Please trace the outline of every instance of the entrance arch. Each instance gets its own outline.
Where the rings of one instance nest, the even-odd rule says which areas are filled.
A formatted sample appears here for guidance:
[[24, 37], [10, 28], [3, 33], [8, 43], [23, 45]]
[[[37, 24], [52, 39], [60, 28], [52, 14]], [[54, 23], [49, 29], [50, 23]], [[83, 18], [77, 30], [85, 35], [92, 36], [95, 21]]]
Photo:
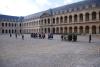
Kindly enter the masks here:
[[92, 34], [96, 34], [96, 26], [94, 26], [96, 25], [92, 26]]

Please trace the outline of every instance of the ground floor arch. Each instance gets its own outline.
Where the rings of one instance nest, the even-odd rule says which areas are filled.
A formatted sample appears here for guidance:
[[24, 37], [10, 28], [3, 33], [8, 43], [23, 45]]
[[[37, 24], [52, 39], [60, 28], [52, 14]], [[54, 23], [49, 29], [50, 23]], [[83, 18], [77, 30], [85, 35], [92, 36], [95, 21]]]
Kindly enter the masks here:
[[96, 26], [94, 24], [92, 27], [92, 34], [96, 34]]
[[86, 26], [85, 29], [85, 33], [88, 34], [89, 34], [89, 26]]

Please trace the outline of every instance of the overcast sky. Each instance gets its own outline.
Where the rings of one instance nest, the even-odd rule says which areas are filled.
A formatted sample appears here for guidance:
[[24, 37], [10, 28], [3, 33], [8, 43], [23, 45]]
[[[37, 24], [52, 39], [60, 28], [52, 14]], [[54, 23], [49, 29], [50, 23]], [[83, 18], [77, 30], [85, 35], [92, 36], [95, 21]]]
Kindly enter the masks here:
[[60, 6], [67, 4], [70, 4], [76, 2], [81, 1], [83, 0], [0, 0], [0, 14], [3, 14], [15, 16], [26, 16], [27, 15], [36, 13], [42, 11], [52, 8]]

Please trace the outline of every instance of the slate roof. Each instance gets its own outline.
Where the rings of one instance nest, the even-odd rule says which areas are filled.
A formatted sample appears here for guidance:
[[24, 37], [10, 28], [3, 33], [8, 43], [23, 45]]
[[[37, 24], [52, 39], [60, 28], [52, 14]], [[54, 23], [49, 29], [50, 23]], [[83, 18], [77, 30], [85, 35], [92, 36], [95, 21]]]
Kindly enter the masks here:
[[91, 6], [89, 5], [96, 4], [96, 7], [100, 7], [100, 0], [84, 0], [86, 1], [82, 1], [75, 3], [71, 3], [73, 4], [66, 5], [59, 7], [51, 9], [44, 11], [33, 14], [29, 15], [23, 18], [25, 19], [37, 17], [40, 17], [43, 13], [47, 12], [47, 13], [52, 15], [53, 14], [54, 16], [57, 11], [58, 13], [58, 14], [62, 11], [67, 11], [68, 12], [71, 8], [73, 12], [76, 7], [77, 10], [75, 11], [79, 11], [80, 9], [78, 8], [83, 7], [83, 10], [86, 5], [87, 5]]
[[4, 21], [15, 22], [22, 22], [23, 17], [12, 16], [4, 15], [0, 15], [0, 21]]

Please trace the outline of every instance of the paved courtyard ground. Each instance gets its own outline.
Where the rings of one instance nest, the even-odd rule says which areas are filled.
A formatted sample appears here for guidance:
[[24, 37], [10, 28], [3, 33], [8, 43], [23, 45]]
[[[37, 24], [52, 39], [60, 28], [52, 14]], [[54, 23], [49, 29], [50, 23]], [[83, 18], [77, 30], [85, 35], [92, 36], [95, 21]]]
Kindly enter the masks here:
[[61, 41], [59, 36], [57, 35], [55, 35], [53, 40], [43, 39], [36, 39], [30, 38], [30, 36], [29, 35], [25, 35], [25, 39], [23, 40], [22, 41], [21, 36], [17, 36], [19, 37], [17, 38], [16, 39], [14, 34], [10, 39], [9, 35], [0, 35], [0, 67], [100, 67], [100, 53], [99, 55], [100, 49], [100, 41], [99, 37], [93, 36], [92, 39], [92, 43], [88, 43], [88, 36], [78, 36], [78, 41], [76, 42]]

